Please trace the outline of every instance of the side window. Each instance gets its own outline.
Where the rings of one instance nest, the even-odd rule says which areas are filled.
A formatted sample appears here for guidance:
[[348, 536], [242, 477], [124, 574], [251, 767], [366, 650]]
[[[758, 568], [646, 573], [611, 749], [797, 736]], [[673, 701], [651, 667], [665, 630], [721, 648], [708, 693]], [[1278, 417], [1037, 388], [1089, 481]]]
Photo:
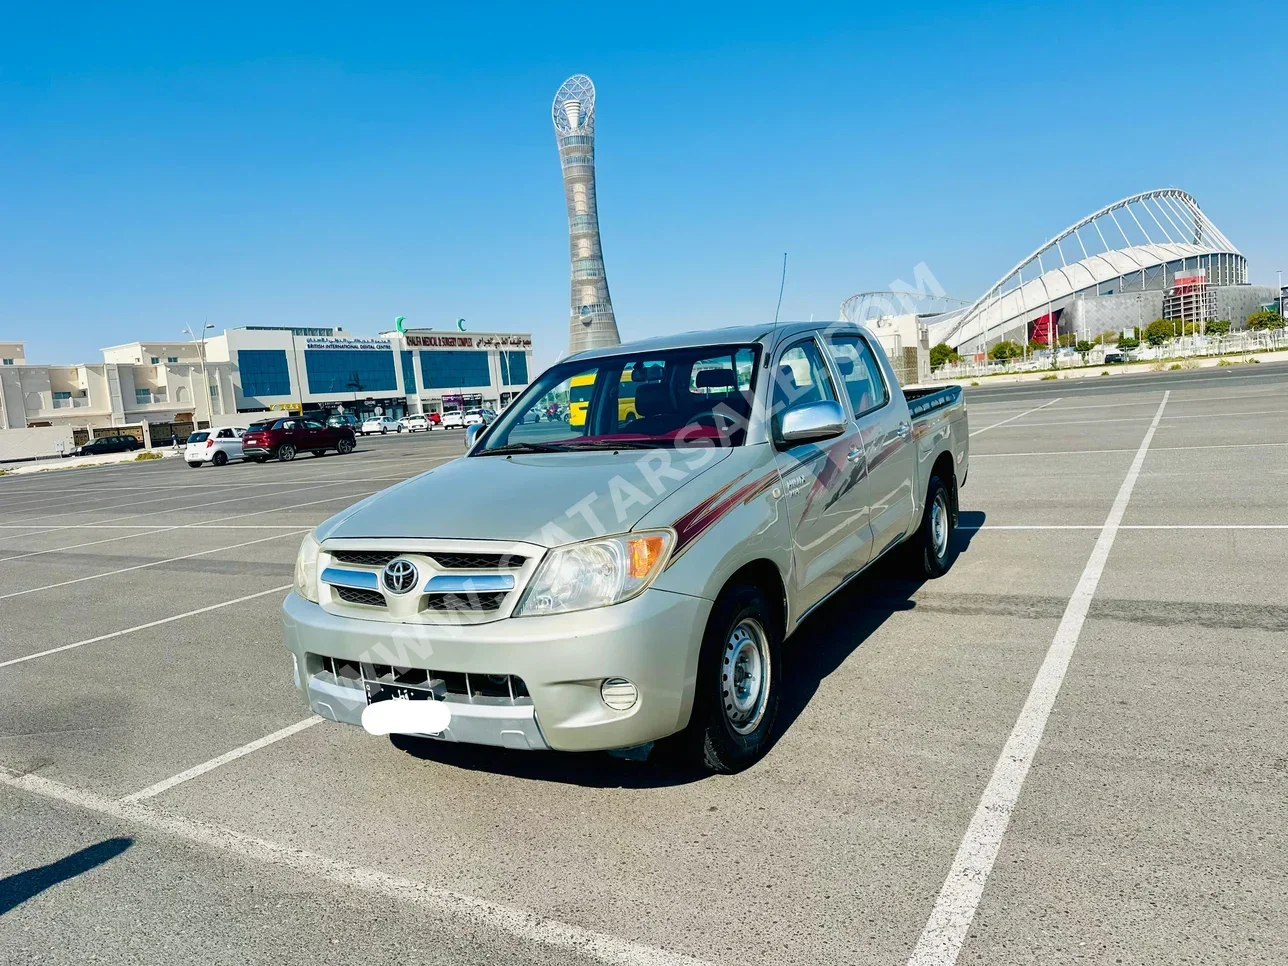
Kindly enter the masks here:
[[293, 430], [296, 428], [296, 424], [294, 420], [287, 420], [282, 422], [282, 430]]
[[306, 420], [304, 423], [305, 428], [312, 430], [320, 430], [324, 428], [323, 424], [314, 420]]
[[786, 409], [797, 405], [823, 401], [833, 401], [837, 399], [832, 383], [816, 343], [813, 339], [806, 339], [791, 346], [779, 356], [774, 375], [774, 396], [773, 415], [778, 416]]
[[889, 399], [887, 388], [881, 374], [880, 367], [871, 349], [864, 340], [857, 336], [845, 335], [832, 335], [828, 341], [828, 346], [842, 379], [844, 388], [856, 417], [885, 405]]

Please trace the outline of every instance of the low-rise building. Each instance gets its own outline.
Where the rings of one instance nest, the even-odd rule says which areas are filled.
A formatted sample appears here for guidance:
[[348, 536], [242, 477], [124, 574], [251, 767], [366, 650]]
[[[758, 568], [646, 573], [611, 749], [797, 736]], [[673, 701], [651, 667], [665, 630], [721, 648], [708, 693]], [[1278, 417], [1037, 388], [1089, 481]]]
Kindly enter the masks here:
[[274, 409], [321, 408], [363, 416], [380, 412], [394, 416], [476, 407], [503, 407], [529, 384], [532, 342], [530, 334], [444, 331], [424, 329], [385, 332], [374, 338], [355, 337], [340, 328], [318, 328], [250, 326], [230, 330], [206, 343], [207, 359], [229, 364], [232, 378], [234, 411], [250, 413]]

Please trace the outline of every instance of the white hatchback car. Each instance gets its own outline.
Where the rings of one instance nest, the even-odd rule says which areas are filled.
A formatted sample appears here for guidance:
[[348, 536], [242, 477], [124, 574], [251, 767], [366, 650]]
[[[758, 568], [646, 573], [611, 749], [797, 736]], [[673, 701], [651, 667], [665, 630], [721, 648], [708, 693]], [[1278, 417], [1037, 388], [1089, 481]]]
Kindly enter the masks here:
[[391, 416], [367, 418], [361, 425], [360, 435], [378, 434], [386, 434], [390, 432], [402, 432], [403, 428], [399, 420]]
[[247, 429], [226, 427], [217, 429], [205, 430], [192, 433], [187, 439], [184, 454], [185, 461], [191, 468], [199, 468], [206, 463], [212, 463], [216, 466], [225, 465], [231, 459], [244, 459], [241, 438]]
[[442, 413], [440, 424], [443, 429], [456, 428], [463, 428], [466, 424], [465, 414], [458, 410]]
[[399, 422], [401, 427], [409, 432], [426, 431], [431, 431], [434, 425], [423, 415], [416, 414], [403, 417]]

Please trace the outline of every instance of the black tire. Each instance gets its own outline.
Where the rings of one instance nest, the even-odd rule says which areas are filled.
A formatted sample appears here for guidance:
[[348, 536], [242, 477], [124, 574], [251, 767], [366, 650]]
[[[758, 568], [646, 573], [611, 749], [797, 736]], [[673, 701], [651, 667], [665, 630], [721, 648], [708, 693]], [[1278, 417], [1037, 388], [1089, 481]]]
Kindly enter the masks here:
[[341, 438], [337, 444], [337, 452], [341, 455], [347, 455], [354, 450], [354, 443], [352, 440], [345, 438]]
[[326, 453], [326, 449], [317, 449], [312, 451], [312, 455], [315, 457], [323, 457]]
[[928, 483], [926, 501], [920, 526], [908, 543], [909, 566], [914, 577], [928, 579], [934, 579], [946, 574], [955, 559], [954, 541], [953, 537], [956, 524], [956, 516], [954, 495], [938, 475], [932, 475]]
[[261, 464], [267, 462], [268, 457], [263, 455], [257, 455], [252, 457], [253, 462]]
[[293, 444], [289, 443], [281, 443], [276, 452], [276, 457], [279, 461], [286, 462], [292, 461], [295, 458], [297, 451]]
[[215, 466], [225, 466], [228, 462], [228, 457], [226, 453], [222, 451], [217, 451], [213, 456], [212, 461]]
[[382, 427], [380, 431], [381, 436], [382, 435], [386, 435], [388, 431], [386, 427]]
[[200, 462], [192, 462], [190, 461], [186, 463], [190, 467], [196, 469], [200, 469], [204, 465]]
[[[679, 737], [683, 757], [713, 773], [732, 773], [740, 771], [757, 762], [767, 751], [777, 712], [781, 687], [781, 631], [774, 613], [759, 588], [748, 584], [728, 587], [717, 600], [708, 619], [700, 654], [694, 704], [689, 725]], [[747, 631], [754, 638], [757, 629], [762, 639], [755, 648], [758, 658], [768, 657], [761, 669], [764, 691], [752, 704], [741, 730], [733, 719], [739, 714], [735, 683], [737, 673], [735, 634]]]

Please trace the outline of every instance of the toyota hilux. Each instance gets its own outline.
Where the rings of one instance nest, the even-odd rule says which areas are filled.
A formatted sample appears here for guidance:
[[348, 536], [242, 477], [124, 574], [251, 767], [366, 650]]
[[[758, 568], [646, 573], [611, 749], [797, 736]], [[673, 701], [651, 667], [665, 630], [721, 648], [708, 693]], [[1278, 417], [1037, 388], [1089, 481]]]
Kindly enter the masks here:
[[[959, 491], [969, 472], [967, 416], [959, 387], [903, 390], [876, 337], [858, 325], [793, 323], [691, 333], [578, 353], [547, 369], [494, 423], [469, 429], [466, 455], [370, 496], [318, 526], [302, 543], [282, 617], [297, 686], [316, 714], [379, 734], [401, 734], [527, 750], [622, 750], [635, 755], [661, 740], [712, 771], [738, 771], [765, 754], [783, 688], [783, 647], [809, 647], [807, 616], [867, 569], [888, 563], [934, 579], [952, 563]], [[586, 407], [578, 420], [524, 421], [531, 409], [567, 408], [573, 386]]]

